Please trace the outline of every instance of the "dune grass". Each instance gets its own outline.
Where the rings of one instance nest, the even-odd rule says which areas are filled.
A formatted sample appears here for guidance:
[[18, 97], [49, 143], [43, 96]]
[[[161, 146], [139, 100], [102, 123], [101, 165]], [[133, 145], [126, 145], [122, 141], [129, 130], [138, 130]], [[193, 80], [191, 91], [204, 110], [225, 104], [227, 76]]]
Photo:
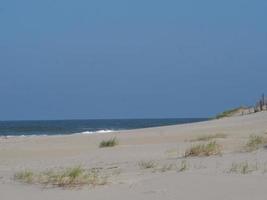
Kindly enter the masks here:
[[249, 164], [246, 160], [245, 162], [241, 162], [237, 163], [236, 162], [232, 163], [231, 167], [230, 168], [228, 171], [228, 173], [232, 173], [245, 174], [252, 173], [252, 172], [257, 170], [258, 169], [258, 165], [257, 163], [253, 164]]
[[117, 138], [115, 137], [112, 138], [107, 140], [105, 140], [101, 141], [99, 145], [100, 148], [111, 147], [113, 147], [119, 144], [119, 142]]
[[26, 170], [24, 171], [22, 171], [15, 174], [14, 177], [15, 179], [20, 180], [26, 183], [32, 183], [34, 179], [34, 173], [32, 171]]
[[219, 134], [209, 135], [202, 135], [198, 137], [195, 139], [189, 140], [192, 141], [194, 142], [195, 141], [207, 141], [220, 138], [226, 138], [227, 136], [228, 135], [221, 133], [217, 133]]
[[188, 149], [187, 149], [185, 153], [185, 157], [203, 156], [206, 156], [217, 155], [221, 154], [221, 150], [220, 146], [215, 142], [217, 141], [212, 141], [206, 144], [200, 144], [194, 145]]
[[103, 185], [107, 183], [107, 178], [103, 176], [101, 176], [99, 171], [94, 169], [88, 170], [86, 170], [79, 166], [75, 166], [77, 167], [68, 168], [60, 170], [51, 170], [39, 173], [34, 173], [30, 171], [25, 171], [16, 173], [14, 176], [15, 179], [24, 183], [39, 184], [46, 186], [51, 186], [67, 188], [80, 187], [86, 185], [93, 185], [91, 186]]
[[142, 169], [149, 169], [157, 167], [156, 166], [156, 165], [155, 161], [151, 160], [147, 161], [140, 161], [138, 164], [139, 168]]
[[158, 171], [163, 173], [169, 171], [171, 171], [176, 169], [176, 165], [173, 163], [169, 163], [171, 164], [165, 164], [162, 166], [156, 169], [155, 172]]
[[266, 142], [266, 139], [265, 141], [264, 137], [256, 135], [250, 135], [249, 139], [245, 146], [245, 150], [248, 151], [254, 151], [262, 147]]
[[182, 172], [188, 170], [189, 169], [189, 165], [187, 161], [186, 160], [182, 160], [179, 167], [178, 168], [178, 172]]
[[233, 115], [236, 113], [240, 110], [246, 108], [244, 107], [239, 107], [237, 108], [236, 108], [224, 111], [224, 112], [218, 114], [215, 118], [218, 119], [232, 116]]
[[189, 165], [187, 161], [185, 160], [180, 161], [182, 162], [175, 164], [177, 163], [173, 163], [165, 164], [161, 166], [157, 167], [156, 165], [152, 166], [150, 164], [149, 168], [147, 168], [147, 164], [146, 166], [143, 165], [139, 167], [142, 169], [147, 169], [153, 168], [154, 169], [153, 172], [159, 172], [163, 173], [167, 172], [172, 171], [182, 172], [187, 170], [189, 169]]

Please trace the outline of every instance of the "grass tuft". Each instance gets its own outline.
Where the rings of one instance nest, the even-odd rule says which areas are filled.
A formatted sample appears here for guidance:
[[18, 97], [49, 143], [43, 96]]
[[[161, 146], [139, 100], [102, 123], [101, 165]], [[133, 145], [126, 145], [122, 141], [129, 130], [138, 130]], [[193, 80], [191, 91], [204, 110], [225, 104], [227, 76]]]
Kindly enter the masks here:
[[138, 164], [139, 168], [142, 169], [149, 169], [157, 167], [156, 166], [156, 165], [155, 161], [149, 160], [151, 161], [140, 161]]
[[217, 119], [233, 116], [236, 112], [237, 114], [240, 110], [246, 108], [244, 107], [239, 107], [237, 108], [236, 108], [224, 111], [224, 112], [218, 114], [215, 118]]
[[93, 185], [91, 186], [103, 185], [107, 183], [107, 178], [100, 175], [100, 174], [99, 170], [92, 169], [90, 170], [86, 170], [79, 166], [71, 168], [69, 168], [55, 171], [51, 170], [44, 172], [34, 174], [33, 172], [27, 171], [20, 172], [16, 173], [14, 177], [15, 179], [25, 183], [39, 184], [47, 186], [53, 186], [67, 188], [80, 187], [86, 185]]
[[101, 148], [108, 147], [113, 147], [119, 144], [118, 139], [115, 137], [112, 138], [107, 140], [100, 141], [102, 142], [99, 144], [100, 149]]
[[263, 137], [261, 136], [254, 135], [250, 135], [248, 142], [246, 143], [245, 150], [250, 151], [254, 151], [262, 147], [263, 146], [265, 142]]
[[215, 142], [217, 141], [212, 141], [206, 144], [198, 144], [191, 147], [185, 152], [185, 157], [202, 156], [208, 156], [221, 154], [221, 150], [220, 146]]
[[189, 165], [187, 161], [186, 160], [182, 160], [180, 164], [180, 167], [178, 169], [179, 172], [181, 172], [185, 171], [189, 169]]
[[209, 135], [204, 135], [200, 136], [195, 139], [189, 141], [194, 141], [192, 142], [197, 141], [208, 141], [213, 139], [222, 138], [226, 138], [227, 136], [228, 135], [221, 133], [217, 133], [219, 134]]
[[22, 172], [15, 173], [14, 178], [23, 182], [28, 183], [32, 183], [34, 180], [34, 173], [32, 171], [26, 170], [24, 171], [20, 171]]
[[163, 173], [168, 171], [175, 170], [176, 169], [176, 165], [172, 163], [170, 164], [166, 164], [159, 168], [154, 171], [158, 171]]
[[257, 163], [253, 165], [248, 163], [247, 161], [243, 162], [237, 163], [232, 163], [232, 165], [228, 172], [231, 173], [245, 174], [252, 173], [252, 172], [257, 170], [258, 168], [258, 167]]

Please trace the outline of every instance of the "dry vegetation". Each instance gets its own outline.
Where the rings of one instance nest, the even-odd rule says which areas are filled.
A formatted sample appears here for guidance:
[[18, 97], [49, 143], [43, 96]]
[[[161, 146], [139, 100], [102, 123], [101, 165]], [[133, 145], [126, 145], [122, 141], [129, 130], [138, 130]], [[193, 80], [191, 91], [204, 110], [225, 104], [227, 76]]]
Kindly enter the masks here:
[[149, 169], [157, 167], [156, 166], [156, 162], [151, 160], [149, 161], [140, 161], [138, 164], [139, 168], [142, 169]]
[[264, 146], [265, 143], [266, 145], [266, 139], [264, 137], [256, 135], [250, 135], [249, 139], [245, 146], [245, 150], [251, 152], [249, 151], [254, 151], [259, 149], [260, 148]]
[[232, 164], [232, 165], [228, 171], [230, 173], [246, 174], [251, 173], [254, 171], [258, 170], [258, 165], [257, 163], [253, 164], [251, 164], [246, 161], [245, 162], [233, 163]]
[[200, 144], [194, 145], [188, 149], [187, 149], [185, 153], [185, 157], [202, 156], [206, 156], [217, 155], [221, 154], [221, 147], [215, 142], [217, 141], [212, 141], [206, 144]]
[[246, 107], [239, 107], [237, 108], [231, 109], [218, 114], [215, 118], [218, 119], [226, 117], [230, 117], [239, 112], [241, 111], [239, 110], [246, 109]]
[[22, 181], [26, 183], [32, 183], [34, 180], [34, 173], [32, 171], [26, 170], [24, 171], [22, 171], [15, 174], [14, 177], [17, 181], [18, 180]]
[[101, 141], [99, 145], [100, 148], [109, 147], [113, 147], [119, 144], [119, 142], [117, 138], [116, 137], [106, 140]]
[[31, 171], [25, 171], [19, 172], [14, 175], [15, 180], [16, 180], [20, 181], [24, 183], [35, 184], [40, 184], [46, 186], [63, 187], [63, 188], [67, 187], [71, 188], [76, 187], [80, 187], [86, 185], [93, 185], [91, 186], [103, 185], [107, 183], [107, 177], [100, 174], [100, 171], [95, 169], [86, 170], [79, 166], [76, 167], [59, 170], [51, 170], [39, 173], [35, 173]]
[[180, 172], [185, 171], [189, 169], [189, 165], [187, 161], [186, 160], [182, 160], [179, 167], [178, 168], [179, 173]]
[[217, 133], [219, 134], [209, 135], [204, 135], [200, 136], [195, 139], [190, 140], [191, 142], [198, 141], [207, 141], [220, 138], [226, 138], [227, 136], [228, 135], [221, 133]]
[[[182, 161], [178, 163], [174, 163], [164, 164], [164, 165], [157, 168], [155, 168], [154, 172], [162, 172], [162, 173], [170, 171], [174, 171], [181, 172], [185, 171], [189, 169], [189, 162], [188, 164], [187, 160], [182, 160]], [[154, 165], [153, 168], [155, 167]]]
[[159, 169], [160, 172], [165, 172], [169, 171], [176, 170], [176, 168], [177, 168], [175, 164], [171, 163], [172, 164], [166, 164], [164, 165], [160, 168]]

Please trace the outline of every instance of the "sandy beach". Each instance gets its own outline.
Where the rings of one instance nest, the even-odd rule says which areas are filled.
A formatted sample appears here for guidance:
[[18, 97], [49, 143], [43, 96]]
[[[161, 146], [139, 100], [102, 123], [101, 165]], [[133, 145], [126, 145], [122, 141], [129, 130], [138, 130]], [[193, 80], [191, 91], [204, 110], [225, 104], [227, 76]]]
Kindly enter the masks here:
[[[267, 139], [267, 111], [248, 115], [232, 117], [189, 124], [115, 132], [103, 134], [74, 135], [66, 136], [46, 136], [24, 137], [0, 138], [0, 200], [34, 200], [38, 199], [42, 200], [49, 199], [57, 200], [86, 199], [146, 199], [172, 199], [239, 200], [265, 200], [267, 195], [266, 187], [267, 183], [267, 152], [265, 144], [254, 150], [248, 151], [244, 150], [252, 134]], [[36, 173], [51, 169], [58, 169], [80, 166], [86, 169], [99, 169], [106, 179], [105, 184], [92, 186], [84, 185], [78, 188], [45, 187], [41, 184], [30, 184], [14, 179], [15, 174], [24, 170], [30, 170]], [[219, 155], [185, 157], [185, 152], [194, 145], [208, 143], [215, 140], [221, 151]], [[116, 137], [119, 143], [117, 146], [106, 148], [99, 148], [99, 142]]]
[[0, 200], [267, 200], [267, 89], [266, 85], [267, 63], [267, 11], [267, 1], [87, 1], [83, 0], [73, 1], [58, 0], [54, 1], [7, 1], [0, 3]]

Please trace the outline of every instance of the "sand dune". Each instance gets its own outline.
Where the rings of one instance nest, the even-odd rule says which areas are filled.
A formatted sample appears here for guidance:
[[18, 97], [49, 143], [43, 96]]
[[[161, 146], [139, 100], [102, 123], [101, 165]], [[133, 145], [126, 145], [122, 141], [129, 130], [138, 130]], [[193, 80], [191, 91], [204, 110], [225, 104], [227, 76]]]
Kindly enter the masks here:
[[[259, 113], [197, 123], [117, 132], [105, 134], [61, 136], [25, 137], [4, 138], [0, 139], [0, 200], [35, 199], [65, 199], [154, 199], [220, 199], [265, 200], [267, 195], [266, 187], [267, 183], [267, 151], [264, 146], [254, 151], [244, 152], [244, 147], [249, 139], [249, 135], [257, 135], [267, 139], [267, 112]], [[107, 184], [94, 187], [88, 186], [72, 189], [64, 189], [56, 187], [44, 189], [42, 185], [21, 183], [13, 178], [15, 173], [27, 169], [37, 173], [50, 169], [57, 169], [81, 165], [85, 169], [97, 168], [101, 169], [103, 173], [107, 175]], [[205, 143], [209, 141], [197, 141], [200, 137], [217, 135], [225, 136], [212, 139], [220, 145], [222, 151], [221, 155], [205, 157], [192, 157], [184, 158], [184, 152], [194, 144]], [[115, 136], [119, 141], [119, 145], [111, 148], [98, 148], [99, 142]], [[150, 162], [154, 165], [146, 169], [139, 164]], [[239, 166], [247, 165], [245, 173], [239, 170]], [[186, 164], [186, 169], [180, 170]]]

